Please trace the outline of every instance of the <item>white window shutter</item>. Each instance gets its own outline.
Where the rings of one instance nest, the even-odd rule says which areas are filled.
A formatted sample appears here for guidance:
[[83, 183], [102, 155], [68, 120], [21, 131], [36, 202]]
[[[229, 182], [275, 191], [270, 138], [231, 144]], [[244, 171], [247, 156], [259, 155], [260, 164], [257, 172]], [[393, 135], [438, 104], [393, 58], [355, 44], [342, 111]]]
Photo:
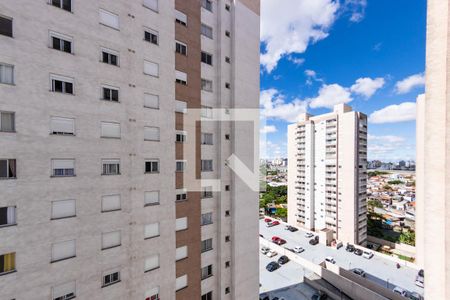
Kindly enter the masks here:
[[155, 254], [157, 255], [153, 255], [145, 259], [145, 271], [149, 271], [157, 268], [160, 266], [159, 259], [159, 254]]
[[144, 238], [148, 238], [155, 237], [160, 235], [159, 223], [152, 223], [154, 224], [149, 224], [145, 225], [144, 232]]
[[150, 297], [158, 295], [160, 291], [160, 289], [158, 285], [157, 287], [151, 288], [145, 292], [144, 300], [145, 299], [153, 299]]
[[155, 11], [158, 11], [158, 0], [144, 0], [144, 6], [146, 6], [146, 7], [151, 9]]
[[184, 101], [176, 100], [175, 103], [175, 111], [181, 113], [186, 113], [187, 109], [187, 103]]
[[187, 217], [182, 217], [184, 218], [180, 218], [176, 219], [176, 231], [183, 230], [188, 228], [187, 219]]
[[182, 71], [175, 70], [175, 73], [176, 79], [187, 82], [187, 74], [184, 72], [180, 72]]
[[57, 201], [53, 201], [52, 204], [52, 219], [63, 218], [68, 217], [75, 216], [76, 212], [76, 201], [74, 200], [61, 200]]
[[187, 286], [187, 275], [183, 275], [181, 276], [176, 278], [176, 290], [179, 290]]
[[75, 240], [69, 240], [71, 241], [66, 241], [53, 244], [52, 247], [52, 261], [56, 261], [61, 260], [67, 258], [74, 257], [76, 252], [75, 244]]
[[146, 93], [144, 95], [144, 107], [153, 108], [159, 108], [159, 96], [157, 95]]
[[186, 24], [187, 24], [187, 15], [177, 10], [175, 10], [175, 18], [180, 21]]
[[74, 169], [74, 167], [75, 161], [70, 159], [67, 160], [63, 159], [55, 159], [51, 162], [53, 163], [53, 168], [56, 169]]
[[55, 286], [52, 289], [52, 299], [60, 299], [58, 298], [64, 299], [63, 297], [65, 296], [76, 295], [76, 283], [75, 281], [71, 281], [66, 283]]
[[0, 64], [0, 82], [9, 84], [13, 84], [14, 82], [14, 75], [13, 77], [14, 71], [14, 67], [9, 65]]
[[187, 246], [181, 246], [183, 247], [176, 248], [176, 260], [178, 260], [186, 258], [188, 255], [188, 250]]
[[102, 211], [107, 211], [120, 210], [121, 208], [121, 200], [120, 195], [116, 194], [118, 195], [108, 195], [102, 196]]
[[154, 141], [159, 141], [160, 139], [160, 128], [158, 127], [144, 127], [144, 138], [145, 140]]
[[51, 120], [51, 129], [52, 133], [66, 133], [73, 134], [74, 130], [75, 120], [71, 118], [57, 117], [52, 117]]
[[121, 127], [120, 123], [105, 122], [101, 122], [101, 136], [104, 137], [116, 138], [120, 138], [121, 134]]
[[159, 76], [159, 65], [156, 63], [148, 61], [144, 61], [144, 73], [148, 75], [155, 76]]
[[119, 231], [113, 231], [115, 232], [102, 233], [102, 249], [105, 249], [113, 247], [118, 246], [121, 244], [121, 232]]
[[155, 204], [159, 203], [159, 192], [157, 191], [149, 191], [144, 193], [144, 203], [147, 204]]
[[8, 207], [7, 210], [7, 217], [6, 215], [7, 220], [7, 224], [16, 224], [16, 207]]
[[116, 29], [119, 29], [119, 16], [103, 9], [100, 9], [99, 12], [100, 23], [104, 25], [109, 26]]

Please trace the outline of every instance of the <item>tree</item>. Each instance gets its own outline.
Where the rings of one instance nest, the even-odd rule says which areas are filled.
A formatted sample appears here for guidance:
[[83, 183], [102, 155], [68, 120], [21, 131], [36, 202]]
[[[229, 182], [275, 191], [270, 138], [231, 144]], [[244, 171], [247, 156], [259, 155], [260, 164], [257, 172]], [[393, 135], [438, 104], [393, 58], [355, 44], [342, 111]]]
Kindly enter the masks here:
[[281, 218], [287, 218], [287, 209], [285, 208], [277, 208], [276, 212], [276, 216], [277, 216]]
[[381, 201], [376, 199], [372, 199], [367, 202], [368, 206], [372, 207], [383, 208], [383, 205]]
[[404, 232], [400, 235], [399, 240], [402, 243], [410, 245], [415, 246], [415, 232], [409, 231], [408, 232]]

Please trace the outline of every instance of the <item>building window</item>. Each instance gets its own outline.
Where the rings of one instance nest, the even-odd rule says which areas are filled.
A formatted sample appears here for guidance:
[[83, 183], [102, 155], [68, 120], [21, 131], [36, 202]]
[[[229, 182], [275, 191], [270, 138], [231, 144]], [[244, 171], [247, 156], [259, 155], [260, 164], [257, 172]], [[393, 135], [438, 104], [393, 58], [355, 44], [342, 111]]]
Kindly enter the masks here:
[[176, 201], [182, 201], [187, 200], [187, 190], [185, 189], [177, 189], [176, 192]]
[[176, 41], [176, 53], [178, 53], [185, 56], [187, 55], [187, 45], [178, 41]]
[[178, 291], [186, 287], [187, 287], [187, 275], [183, 275], [181, 276], [176, 278], [176, 291]]
[[55, 300], [67, 300], [72, 299], [76, 297], [76, 282], [74, 281], [70, 281], [72, 282], [69, 282], [52, 287], [52, 299]]
[[160, 228], [159, 223], [151, 223], [153, 224], [148, 224], [144, 226], [144, 240], [160, 236]]
[[175, 22], [181, 25], [186, 26], [187, 26], [187, 15], [177, 10], [175, 10]]
[[213, 249], [212, 244], [212, 238], [208, 239], [201, 241], [201, 251], [202, 253], [205, 252], [209, 251]]
[[119, 65], [119, 61], [118, 52], [112, 50], [106, 49], [102, 49], [102, 51], [101, 56], [102, 54], [101, 62], [112, 65], [117, 66]]
[[201, 88], [203, 91], [212, 92], [213, 90], [213, 82], [211, 80], [201, 79]]
[[213, 117], [213, 109], [212, 107], [204, 106], [202, 104], [201, 109], [201, 117], [204, 118], [212, 119]]
[[0, 179], [8, 179], [15, 178], [17, 177], [16, 170], [16, 160], [14, 159], [0, 159]]
[[121, 210], [121, 198], [120, 194], [116, 194], [112, 195], [106, 195], [102, 196], [102, 212], [108, 212]]
[[102, 89], [102, 100], [117, 102], [119, 102], [119, 89], [114, 87], [108, 86], [103, 86]]
[[121, 246], [121, 231], [113, 231], [115, 232], [102, 233], [102, 250], [105, 250], [116, 247]]
[[229, 217], [230, 216], [230, 212], [231, 211], [227, 210], [225, 212], [225, 217]]
[[120, 175], [120, 160], [118, 159], [102, 159], [102, 175]]
[[225, 238], [225, 242], [230, 242], [230, 236], [226, 236]]
[[52, 159], [52, 177], [66, 177], [75, 176], [75, 160], [73, 159]]
[[227, 63], [231, 63], [231, 61], [230, 57], [226, 56], [225, 59], [226, 64]]
[[1, 63], [0, 64], [0, 83], [13, 85], [14, 83], [14, 66], [12, 65]]
[[213, 134], [211, 133], [202, 133], [201, 136], [201, 144], [204, 145], [213, 145]]
[[145, 29], [144, 32], [144, 40], [153, 44], [158, 45], [158, 41], [159, 37], [158, 36], [158, 32], [154, 30], [150, 29]]
[[51, 47], [56, 50], [62, 51], [68, 53], [72, 53], [72, 38], [68, 36], [64, 35], [54, 32], [50, 32], [51, 43]]
[[230, 5], [229, 4], [225, 4], [225, 9], [228, 11], [230, 11]]
[[203, 8], [211, 12], [212, 12], [212, 1], [210, 0], [202, 0], [201, 3]]
[[72, 0], [50, 0], [52, 5], [54, 6], [70, 12], [72, 11]]
[[203, 280], [213, 275], [212, 272], [212, 265], [208, 265], [208, 266], [201, 268], [201, 280]]
[[187, 102], [178, 100], [176, 100], [175, 103], [175, 112], [179, 113], [183, 113], [183, 114], [187, 112]]
[[159, 96], [157, 95], [146, 93], [144, 93], [144, 107], [148, 108], [159, 109]]
[[9, 273], [16, 271], [15, 261], [15, 257], [16, 253], [6, 253], [8, 254], [4, 254], [0, 255], [0, 274], [4, 274]]
[[144, 128], [144, 140], [147, 141], [160, 141], [160, 129], [159, 127], [147, 126], [145, 127]]
[[150, 61], [144, 60], [144, 74], [149, 75], [154, 77], [158, 77], [159, 75], [159, 65], [156, 63]]
[[[158, 12], [158, 0], [144, 0], [143, 5], [148, 8], [156, 12]], [[152, 300], [154, 299], [149, 299]]]
[[187, 164], [185, 160], [177, 160], [176, 163], [176, 172], [184, 172], [186, 168], [186, 164]]
[[187, 132], [185, 131], [176, 131], [176, 142], [181, 143], [187, 142], [186, 141], [187, 137]]
[[202, 226], [205, 225], [213, 224], [212, 213], [213, 212], [211, 212], [207, 213], [201, 214], [201, 224]]
[[188, 257], [188, 247], [186, 246], [183, 246], [176, 248], [176, 261], [178, 261], [184, 259]]
[[212, 55], [203, 51], [201, 53], [201, 62], [205, 63], [209, 65], [212, 65]]
[[0, 132], [15, 132], [15, 113], [13, 112], [4, 112], [0, 111]]
[[0, 34], [3, 35], [10, 37], [13, 37], [13, 20], [10, 18], [0, 16]]
[[183, 85], [187, 85], [187, 74], [184, 72], [182, 72], [177, 70], [175, 71], [176, 83], [178, 83]]
[[72, 258], [76, 256], [76, 247], [75, 240], [68, 240], [70, 241], [65, 241], [52, 244], [51, 261], [52, 263], [57, 262], [63, 260]]
[[225, 31], [225, 35], [228, 37], [232, 36], [231, 35], [230, 31]]
[[119, 30], [119, 16], [115, 14], [110, 12], [103, 9], [99, 9], [99, 14], [100, 24]]
[[149, 160], [145, 161], [145, 173], [159, 173], [159, 160], [155, 160], [157, 159], [153, 160]]
[[156, 269], [160, 267], [159, 254], [155, 254], [145, 259], [144, 272], [148, 272]]
[[51, 208], [51, 220], [55, 220], [59, 219], [75, 217], [76, 215], [76, 200], [70, 199], [72, 200], [62, 200], [52, 201]]
[[202, 187], [201, 196], [203, 198], [212, 198], [213, 196], [212, 186], [208, 186], [206, 187]]
[[212, 291], [211, 291], [207, 293], [203, 295], [202, 294], [201, 300], [210, 300], [214, 299], [212, 297]]
[[225, 191], [230, 191], [230, 185], [225, 185]]
[[144, 206], [158, 205], [160, 202], [160, 195], [159, 191], [147, 191], [145, 192], [144, 193]]
[[0, 207], [0, 227], [7, 226], [16, 225], [16, 208], [15, 206], [11, 206], [9, 207]]
[[145, 294], [144, 299], [147, 300], [160, 300], [159, 293], [159, 286], [152, 288], [146, 291]]
[[231, 87], [231, 84], [229, 83], [225, 83], [225, 87], [228, 89], [232, 88]]
[[121, 127], [120, 123], [110, 122], [101, 122], [101, 137], [104, 138], [120, 138], [121, 136]]
[[59, 117], [51, 117], [50, 124], [50, 131], [52, 135], [74, 135], [75, 133], [75, 119], [71, 118]]
[[176, 231], [186, 230], [188, 227], [187, 217], [184, 217], [176, 219]]
[[229, 268], [230, 266], [230, 261], [226, 261], [225, 264], [225, 268]]
[[229, 294], [230, 292], [230, 287], [226, 287], [225, 290], [225, 294]]
[[109, 271], [105, 273], [104, 274], [103, 276], [102, 287], [104, 287], [120, 282], [120, 272], [118, 271]]
[[230, 140], [230, 134], [225, 134], [225, 138], [226, 140]]
[[202, 35], [211, 39], [213, 39], [213, 31], [212, 27], [209, 26], [202, 23], [201, 26], [201, 35]]
[[209, 172], [213, 171], [213, 160], [201, 160], [201, 171], [204, 172]]
[[50, 75], [51, 81], [51, 91], [54, 92], [69, 94], [73, 94], [74, 93], [73, 88], [74, 83], [72, 78], [65, 77], [56, 75]]

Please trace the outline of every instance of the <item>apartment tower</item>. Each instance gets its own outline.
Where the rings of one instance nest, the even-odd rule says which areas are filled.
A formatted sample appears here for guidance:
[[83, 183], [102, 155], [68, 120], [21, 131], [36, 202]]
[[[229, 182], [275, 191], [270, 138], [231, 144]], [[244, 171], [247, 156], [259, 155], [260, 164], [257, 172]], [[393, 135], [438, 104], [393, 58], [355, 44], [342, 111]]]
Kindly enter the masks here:
[[367, 238], [367, 216], [366, 191], [367, 173], [366, 169], [367, 157], [367, 116], [359, 112], [352, 111], [351, 107], [344, 104], [335, 105], [333, 112], [317, 116], [301, 115], [298, 122], [288, 126], [288, 223], [315, 231], [326, 229], [332, 230], [334, 239], [354, 244], [365, 245]]
[[417, 189], [416, 234], [417, 264], [425, 270], [425, 299], [450, 299], [450, 170], [448, 164], [450, 160], [450, 97], [448, 92], [450, 87], [449, 69], [450, 49], [450, 5], [449, 1], [428, 0], [426, 54], [426, 90], [425, 97], [419, 97], [417, 104], [417, 159]]
[[[251, 299], [257, 297], [259, 288], [258, 251], [258, 193], [250, 189], [225, 163], [233, 152], [251, 169], [255, 152], [247, 137], [253, 135], [253, 126], [210, 120], [216, 109], [259, 108], [259, 0], [138, 0], [134, 1], [26, 0], [22, 1], [3, 0], [0, 6], [0, 299], [149, 299]], [[203, 183], [204, 179], [219, 183], [215, 186]]]

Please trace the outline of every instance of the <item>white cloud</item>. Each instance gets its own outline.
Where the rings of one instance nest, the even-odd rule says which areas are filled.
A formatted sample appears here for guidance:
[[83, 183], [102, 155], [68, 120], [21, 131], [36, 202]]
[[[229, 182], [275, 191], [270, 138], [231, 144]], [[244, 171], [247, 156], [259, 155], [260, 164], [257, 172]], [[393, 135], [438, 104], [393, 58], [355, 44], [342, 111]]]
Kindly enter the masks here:
[[378, 136], [369, 134], [368, 137], [369, 142], [378, 142], [397, 143], [401, 143], [405, 141], [405, 138], [400, 136], [390, 135], [386, 135]]
[[350, 21], [356, 23], [361, 22], [365, 15], [365, 10], [367, 6], [367, 0], [345, 0], [344, 6], [346, 10], [350, 11], [351, 15], [350, 17]]
[[279, 1], [269, 0], [263, 0], [261, 4], [261, 41], [265, 43], [265, 50], [261, 56], [261, 63], [264, 67], [266, 71], [270, 73], [277, 65], [278, 61], [284, 56], [293, 53], [304, 53], [311, 42], [314, 43], [328, 37], [328, 31], [334, 22], [337, 16], [337, 12], [340, 6], [339, 1], [333, 0], [284, 0], [281, 6]]
[[376, 159], [384, 161], [393, 161], [415, 159], [415, 150], [414, 141], [401, 136], [391, 135], [374, 135], [368, 134], [368, 155], [370, 160]]
[[305, 74], [306, 76], [315, 78], [316, 76], [316, 72], [313, 70], [311, 70], [307, 69], [306, 71], [305, 69]]
[[352, 88], [350, 88], [353, 93], [361, 95], [367, 98], [370, 98], [376, 91], [384, 86], [385, 82], [384, 78], [377, 78], [373, 79], [366, 77], [364, 78], [360, 78], [356, 80], [355, 84], [350, 87]]
[[263, 134], [272, 133], [277, 132], [277, 130], [276, 126], [272, 125], [267, 125], [261, 128], [260, 129], [260, 133]]
[[292, 62], [293, 63], [298, 66], [302, 65], [305, 61], [305, 59], [303, 58], [297, 58], [292, 56], [288, 56], [288, 60]]
[[313, 108], [325, 107], [326, 108], [333, 108], [334, 105], [342, 103], [347, 103], [353, 100], [350, 93], [349, 89], [343, 87], [337, 84], [333, 84], [329, 85], [323, 84], [319, 91], [319, 95], [316, 98], [310, 99], [310, 107]]
[[417, 87], [420, 87], [425, 85], [425, 76], [422, 72], [418, 74], [412, 75], [396, 83], [395, 90], [397, 94], [405, 94], [409, 92], [413, 89]]
[[400, 122], [411, 121], [416, 119], [416, 102], [405, 102], [397, 105], [390, 105], [378, 111], [374, 111], [369, 117], [369, 122], [378, 124], [385, 123], [395, 123]]
[[260, 105], [262, 109], [262, 116], [269, 119], [278, 119], [283, 120], [289, 122], [296, 122], [299, 115], [306, 112], [307, 108], [307, 102], [299, 99], [295, 99], [291, 102], [287, 103], [286, 104], [284, 95], [280, 94], [276, 89], [268, 89], [260, 92]]

